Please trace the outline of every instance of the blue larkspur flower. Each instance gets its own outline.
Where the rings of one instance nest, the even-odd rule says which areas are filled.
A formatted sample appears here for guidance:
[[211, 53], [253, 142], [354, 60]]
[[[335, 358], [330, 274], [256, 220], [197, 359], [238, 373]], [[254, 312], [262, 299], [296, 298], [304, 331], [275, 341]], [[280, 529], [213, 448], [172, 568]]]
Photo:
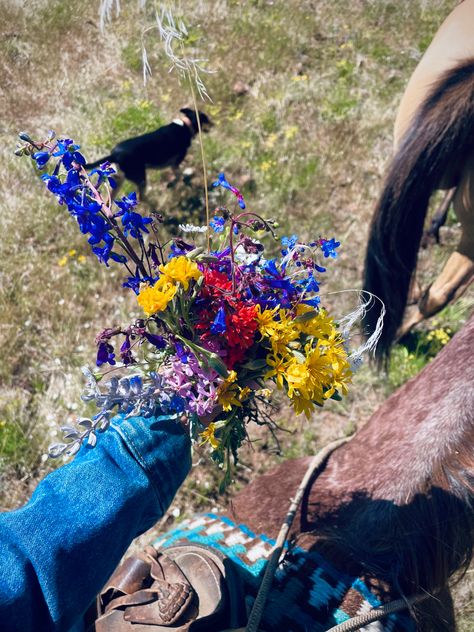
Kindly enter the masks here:
[[91, 234], [88, 240], [89, 244], [94, 245], [104, 241], [109, 244], [113, 243], [114, 239], [110, 233], [111, 227], [102, 216], [98, 215], [90, 214], [87, 217], [87, 222], [81, 228], [81, 232], [87, 232]]
[[122, 285], [122, 287], [128, 288], [132, 289], [138, 296], [140, 289], [140, 285], [143, 283], [148, 283], [153, 286], [158, 279], [158, 277], [145, 276], [141, 276], [138, 271], [134, 276], [128, 277], [126, 281]]
[[112, 189], [115, 189], [117, 186], [117, 182], [113, 176], [116, 174], [116, 170], [112, 167], [111, 167], [109, 162], [106, 162], [95, 168], [89, 172], [89, 176], [96, 174], [98, 175], [98, 180], [97, 189], [103, 181], [107, 180]]
[[108, 268], [108, 263], [109, 259], [113, 259], [112, 260], [122, 264], [127, 262], [127, 258], [123, 255], [112, 251], [113, 244], [104, 243], [106, 244], [101, 247], [97, 246], [92, 248], [93, 253], [95, 254], [100, 262], [105, 264]]
[[320, 245], [323, 252], [325, 258], [331, 257], [332, 258], [336, 258], [337, 254], [335, 249], [339, 247], [340, 243], [333, 238], [329, 240], [321, 239], [320, 241]]
[[273, 289], [279, 289], [290, 296], [297, 292], [295, 284], [281, 272], [277, 268], [275, 260], [271, 259], [266, 261], [263, 267], [264, 271], [271, 275], [264, 277], [266, 283]]
[[291, 237], [287, 237], [285, 236], [281, 238], [281, 243], [283, 247], [283, 249], [281, 252], [283, 256], [286, 256], [290, 250], [291, 251], [294, 248], [296, 244], [298, 239], [297, 235], [292, 235]]
[[320, 297], [318, 296], [316, 296], [310, 299], [304, 299], [302, 302], [307, 305], [314, 307], [318, 306], [320, 302]]
[[78, 150], [80, 146], [76, 144], [70, 139], [63, 139], [58, 141], [56, 150], [53, 154], [53, 156], [58, 157], [62, 157], [62, 161], [66, 169], [70, 170], [75, 162], [81, 165], [85, 165], [86, 161], [84, 157]]
[[312, 273], [310, 273], [306, 282], [306, 285], [305, 290], [308, 292], [318, 292], [320, 288], [318, 283], [314, 277]]
[[211, 333], [216, 335], [224, 333], [226, 330], [226, 324], [225, 320], [226, 316], [225, 314], [225, 310], [223, 306], [221, 306], [218, 311], [214, 320], [210, 328]]
[[145, 225], [152, 222], [151, 218], [142, 216], [138, 213], [134, 212], [127, 212], [121, 217], [125, 236], [131, 235], [133, 237], [138, 239], [142, 238], [141, 233], [142, 232], [148, 233], [149, 232]]
[[136, 192], [132, 192], [126, 196], [123, 196], [120, 200], [116, 200], [115, 203], [119, 208], [123, 212], [116, 215], [116, 216], [120, 216], [124, 212], [126, 212], [130, 210], [136, 206], [138, 202]]
[[132, 210], [137, 204], [137, 197], [134, 191], [115, 203], [119, 207], [120, 211], [113, 216], [116, 217], [120, 217], [122, 224], [125, 236], [131, 235], [131, 236], [140, 240], [142, 236], [142, 232], [148, 233], [149, 232], [146, 225], [152, 222], [152, 219], [148, 217], [144, 217], [138, 213]]
[[52, 155], [47, 151], [37, 151], [39, 152], [35, 152], [32, 156], [33, 159], [36, 163], [38, 169], [42, 169], [47, 163]]

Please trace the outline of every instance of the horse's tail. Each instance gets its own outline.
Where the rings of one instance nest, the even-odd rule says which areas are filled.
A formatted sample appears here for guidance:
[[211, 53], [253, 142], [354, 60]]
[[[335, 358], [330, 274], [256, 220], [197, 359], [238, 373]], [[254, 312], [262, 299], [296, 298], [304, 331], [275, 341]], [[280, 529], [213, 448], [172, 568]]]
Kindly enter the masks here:
[[[387, 312], [381, 338], [376, 353], [379, 360], [387, 358], [398, 328], [402, 320], [413, 272], [415, 268], [426, 215], [431, 194], [439, 187], [445, 174], [449, 173], [459, 177], [456, 167], [462, 168], [459, 158], [465, 157], [474, 145], [474, 57], [459, 64], [442, 75], [418, 110], [390, 165], [383, 190], [378, 201], [371, 224], [365, 262], [364, 289], [379, 297], [385, 304]], [[364, 325], [367, 332], [373, 331], [380, 312], [380, 305], [376, 305], [365, 314]]]
[[105, 162], [113, 162], [114, 160], [114, 156], [115, 155], [111, 154], [109, 155], [104, 157], [91, 163], [87, 163], [85, 166], [86, 169], [92, 169], [96, 167]]

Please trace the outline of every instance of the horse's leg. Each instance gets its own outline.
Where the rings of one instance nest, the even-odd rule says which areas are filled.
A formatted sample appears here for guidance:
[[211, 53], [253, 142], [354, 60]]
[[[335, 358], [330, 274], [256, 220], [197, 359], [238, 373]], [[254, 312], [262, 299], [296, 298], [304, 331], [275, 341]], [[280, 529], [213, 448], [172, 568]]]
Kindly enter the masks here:
[[[453, 200], [456, 188], [454, 187], [447, 190], [444, 195], [443, 199], [434, 214], [431, 220], [429, 229], [423, 233], [421, 244], [421, 248], [426, 248], [432, 243], [440, 243], [439, 230], [445, 224], [450, 206]], [[422, 287], [414, 273], [410, 286], [407, 302], [407, 306], [417, 305], [423, 295]]]
[[456, 250], [450, 257], [440, 275], [426, 292], [419, 303], [419, 308], [424, 317], [432, 316], [442, 309], [452, 300], [459, 297], [474, 280], [474, 155], [467, 162], [458, 187], [453, 198], [453, 204], [455, 212], [461, 224], [462, 232], [460, 242]]
[[397, 333], [397, 338], [401, 338], [409, 332], [411, 328], [425, 319], [434, 315], [444, 308], [448, 303], [460, 297], [474, 280], [474, 263], [473, 259], [455, 250], [449, 258], [439, 277], [435, 281], [424, 293], [417, 305], [412, 305], [406, 310], [403, 322]]
[[433, 216], [430, 223], [430, 228], [424, 232], [421, 243], [421, 248], [427, 248], [432, 243], [440, 243], [440, 234], [439, 236], [440, 228], [445, 224], [450, 206], [454, 197], [456, 189], [454, 187], [446, 191], [442, 201]]
[[451, 301], [461, 296], [474, 280], [474, 154], [468, 159], [453, 199], [454, 210], [461, 224], [462, 231], [461, 239], [456, 251], [452, 253], [439, 276], [425, 292], [417, 305], [407, 309], [402, 325], [397, 333], [399, 338], [406, 334], [412, 327], [424, 319], [434, 315], [442, 309]]

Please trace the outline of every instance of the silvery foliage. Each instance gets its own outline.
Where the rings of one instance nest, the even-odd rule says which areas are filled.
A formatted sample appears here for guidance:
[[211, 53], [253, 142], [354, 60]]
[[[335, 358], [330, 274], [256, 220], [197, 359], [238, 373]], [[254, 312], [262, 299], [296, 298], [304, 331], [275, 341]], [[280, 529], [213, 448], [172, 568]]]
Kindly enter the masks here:
[[[207, 60], [203, 59], [186, 57], [183, 53], [183, 45], [188, 35], [188, 32], [182, 20], [175, 21], [172, 11], [170, 9], [162, 8], [161, 15], [156, 12], [156, 21], [160, 36], [164, 46], [165, 53], [171, 63], [170, 71], [174, 68], [183, 76], [187, 78], [194, 83], [201, 98], [211, 100], [200, 74], [209, 74], [214, 71], [207, 70], [203, 65]], [[181, 51], [181, 55], [175, 53], [175, 47], [179, 47]]]
[[385, 304], [375, 295], [365, 290], [357, 291], [358, 297], [358, 305], [354, 311], [337, 320], [344, 337], [348, 340], [355, 323], [362, 320], [365, 314], [377, 300], [381, 303], [381, 308], [379, 317], [377, 321], [375, 329], [368, 337], [365, 342], [358, 347], [349, 354], [348, 358], [351, 363], [351, 369], [356, 370], [362, 362], [363, 353], [374, 353], [379, 339], [382, 333], [383, 323], [386, 312]]
[[[151, 75], [151, 68], [148, 58], [145, 42], [145, 36], [149, 31], [157, 28], [164, 47], [164, 51], [171, 64], [170, 71], [174, 69], [183, 77], [195, 85], [201, 99], [212, 101], [202, 79], [202, 75], [214, 72], [204, 67], [206, 59], [188, 57], [184, 53], [184, 44], [188, 36], [188, 32], [183, 21], [175, 19], [172, 9], [161, 5], [161, 11], [155, 10], [155, 17], [156, 25], [148, 27], [142, 31], [142, 63], [144, 84], [146, 84], [147, 77]], [[111, 22], [115, 8], [115, 15], [119, 16], [121, 9], [119, 0], [100, 0], [99, 13], [100, 30], [104, 31], [107, 23]], [[144, 9], [147, 4], [147, 0], [139, 0], [139, 8]], [[178, 54], [175, 50], [180, 49]]]
[[83, 367], [82, 371], [86, 377], [87, 381], [85, 389], [81, 397], [84, 402], [94, 401], [100, 411], [91, 418], [78, 418], [75, 424], [62, 426], [63, 442], [50, 445], [48, 451], [50, 457], [55, 458], [63, 455], [72, 456], [78, 452], [82, 444], [94, 447], [97, 441], [97, 433], [103, 432], [109, 427], [111, 416], [118, 413], [123, 413], [128, 417], [138, 415], [151, 416], [156, 408], [159, 393], [160, 405], [166, 406], [166, 399], [170, 397], [162, 391], [162, 377], [152, 371], [148, 376], [146, 385], [140, 375], [119, 378], [115, 376], [106, 384], [106, 390], [102, 392], [91, 370], [87, 367]]

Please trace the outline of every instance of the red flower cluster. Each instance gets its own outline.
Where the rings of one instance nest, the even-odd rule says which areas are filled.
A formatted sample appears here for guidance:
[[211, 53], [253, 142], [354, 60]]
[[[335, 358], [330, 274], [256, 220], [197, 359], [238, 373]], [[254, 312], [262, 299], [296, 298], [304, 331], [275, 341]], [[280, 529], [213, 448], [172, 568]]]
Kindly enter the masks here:
[[[206, 299], [206, 305], [200, 312], [195, 326], [197, 330], [202, 332], [200, 337], [203, 342], [210, 339], [218, 340], [219, 344], [226, 353], [223, 359], [228, 369], [233, 369], [236, 364], [245, 359], [245, 353], [253, 344], [258, 326], [256, 318], [256, 310], [255, 305], [244, 301], [240, 293], [232, 293], [232, 282], [224, 272], [209, 269], [204, 271], [204, 281], [201, 296]], [[225, 316], [225, 334], [215, 334], [210, 330], [220, 308], [224, 308]]]

